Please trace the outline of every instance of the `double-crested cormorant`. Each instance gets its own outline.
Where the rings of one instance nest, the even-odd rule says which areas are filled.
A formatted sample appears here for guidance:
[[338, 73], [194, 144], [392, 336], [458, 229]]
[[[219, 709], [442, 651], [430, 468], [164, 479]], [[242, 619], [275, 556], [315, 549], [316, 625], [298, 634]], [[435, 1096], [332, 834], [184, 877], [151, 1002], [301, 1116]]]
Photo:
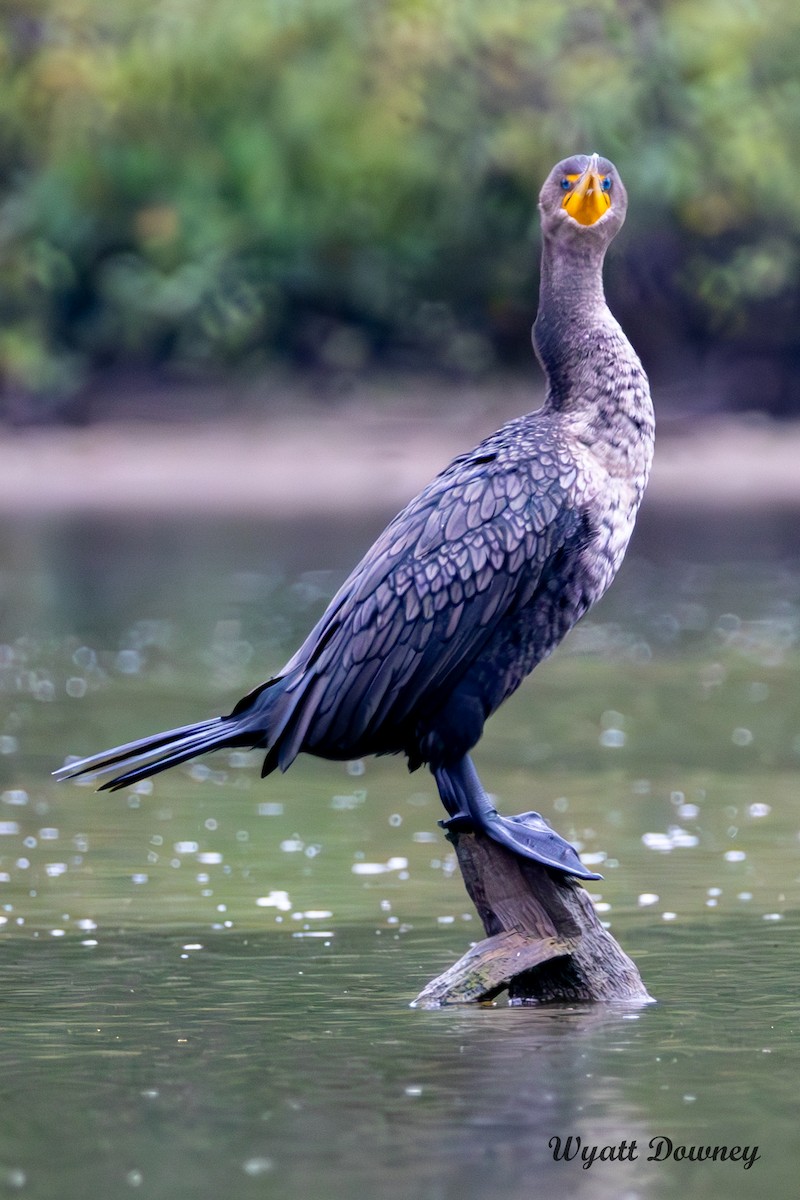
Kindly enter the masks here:
[[468, 753], [480, 739], [484, 723], [607, 588], [622, 560], [647, 480], [653, 451], [654, 421], [647, 379], [639, 360], [605, 303], [601, 272], [606, 249], [624, 221], [628, 198], [613, 163], [596, 155], [567, 158], [554, 167], [539, 194], [543, 244], [539, 310], [533, 330], [534, 347], [547, 379], [546, 399], [539, 410], [511, 421], [470, 452], [458, 456], [393, 520], [339, 590], [317, 624], [284, 669], [243, 698], [230, 714], [164, 732], [67, 765], [55, 774], [61, 777], [116, 772], [101, 787], [117, 789], [210, 750], [225, 747], [265, 748], [262, 775], [288, 768], [301, 751], [337, 761], [373, 754], [405, 753], [410, 770], [428, 764], [453, 828], [477, 827], [515, 852], [577, 877], [593, 878], [572, 847], [534, 813], [502, 818], [483, 789]]

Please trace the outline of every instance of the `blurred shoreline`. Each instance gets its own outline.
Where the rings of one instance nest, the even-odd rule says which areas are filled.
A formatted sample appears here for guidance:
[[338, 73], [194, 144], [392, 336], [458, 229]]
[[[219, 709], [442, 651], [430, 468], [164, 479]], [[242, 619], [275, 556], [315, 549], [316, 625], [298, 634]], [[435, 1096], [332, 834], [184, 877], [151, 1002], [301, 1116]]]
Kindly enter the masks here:
[[[138, 513], [252, 513], [280, 517], [326, 513], [380, 512], [399, 508], [458, 453], [468, 449], [510, 417], [536, 407], [541, 400], [528, 381], [513, 381], [507, 385], [361, 389], [345, 399], [312, 400], [310, 393], [285, 392], [266, 414], [249, 405], [230, 416], [204, 409], [193, 417], [191, 402], [178, 407], [179, 419], [102, 421], [83, 427], [36, 427], [0, 430], [0, 511], [34, 515], [72, 511]], [[686, 512], [694, 508], [748, 512], [800, 507], [800, 423], [714, 415], [677, 419], [668, 414], [660, 425], [654, 470], [647, 498], [647, 506]]]

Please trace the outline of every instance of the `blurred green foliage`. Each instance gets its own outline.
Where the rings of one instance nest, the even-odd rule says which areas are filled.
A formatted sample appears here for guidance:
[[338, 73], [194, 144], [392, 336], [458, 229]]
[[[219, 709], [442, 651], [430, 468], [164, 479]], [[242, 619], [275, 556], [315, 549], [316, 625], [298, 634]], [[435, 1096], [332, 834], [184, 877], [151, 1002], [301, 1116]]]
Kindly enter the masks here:
[[[800, 192], [792, 167], [800, 141], [800, 9], [786, 0], [366, 0], [113, 0], [0, 0], [0, 371], [8, 414], [25, 395], [40, 416], [59, 411], [94, 369], [110, 366], [165, 366], [188, 374], [262, 365], [274, 357], [350, 372], [378, 363], [428, 365], [469, 375], [528, 353], [527, 331], [536, 302], [535, 199], [544, 174], [565, 153], [596, 149], [617, 161], [631, 195], [630, 223], [609, 271], [613, 304], [652, 365], [714, 341], [791, 365], [797, 349]], [[782, 402], [800, 405], [780, 384]]]

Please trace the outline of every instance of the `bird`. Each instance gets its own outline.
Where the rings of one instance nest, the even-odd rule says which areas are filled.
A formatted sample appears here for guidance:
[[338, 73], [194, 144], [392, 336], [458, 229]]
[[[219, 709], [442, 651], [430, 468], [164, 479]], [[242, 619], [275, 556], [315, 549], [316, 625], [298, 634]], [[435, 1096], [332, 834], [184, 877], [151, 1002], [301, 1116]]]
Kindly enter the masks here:
[[606, 302], [602, 278], [606, 251], [625, 220], [628, 194], [613, 162], [594, 153], [574, 155], [553, 166], [538, 196], [542, 239], [539, 303], [531, 338], [547, 384], [541, 408], [513, 419], [445, 467], [388, 525], [332, 598], [321, 618], [283, 669], [245, 695], [229, 713], [149, 736], [74, 762], [53, 773], [60, 779], [84, 775], [105, 778], [99, 788], [115, 790], [220, 747], [263, 749], [262, 777], [289, 767], [300, 753], [343, 762], [374, 755], [405, 755], [410, 770], [428, 766], [448, 816], [439, 823], [449, 832], [480, 831], [512, 852], [568, 877], [596, 879], [574, 848], [536, 812], [503, 817], [485, 791], [470, 755], [488, 719], [603, 594], [621, 565], [649, 476], [654, 444], [654, 415], [648, 380], [641, 363]]

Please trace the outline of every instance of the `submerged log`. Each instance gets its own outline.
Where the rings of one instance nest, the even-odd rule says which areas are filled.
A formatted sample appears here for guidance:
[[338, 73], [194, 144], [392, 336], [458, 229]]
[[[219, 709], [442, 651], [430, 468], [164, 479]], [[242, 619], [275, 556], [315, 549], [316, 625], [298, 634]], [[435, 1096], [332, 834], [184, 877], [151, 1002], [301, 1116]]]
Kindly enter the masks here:
[[413, 1002], [416, 1007], [433, 1008], [448, 1004], [489, 1001], [507, 988], [512, 1004], [623, 1000], [643, 1003], [651, 1000], [636, 967], [599, 920], [589, 895], [577, 880], [513, 853], [480, 832], [449, 832], [467, 890], [488, 935], [442, 975], [430, 982]]

